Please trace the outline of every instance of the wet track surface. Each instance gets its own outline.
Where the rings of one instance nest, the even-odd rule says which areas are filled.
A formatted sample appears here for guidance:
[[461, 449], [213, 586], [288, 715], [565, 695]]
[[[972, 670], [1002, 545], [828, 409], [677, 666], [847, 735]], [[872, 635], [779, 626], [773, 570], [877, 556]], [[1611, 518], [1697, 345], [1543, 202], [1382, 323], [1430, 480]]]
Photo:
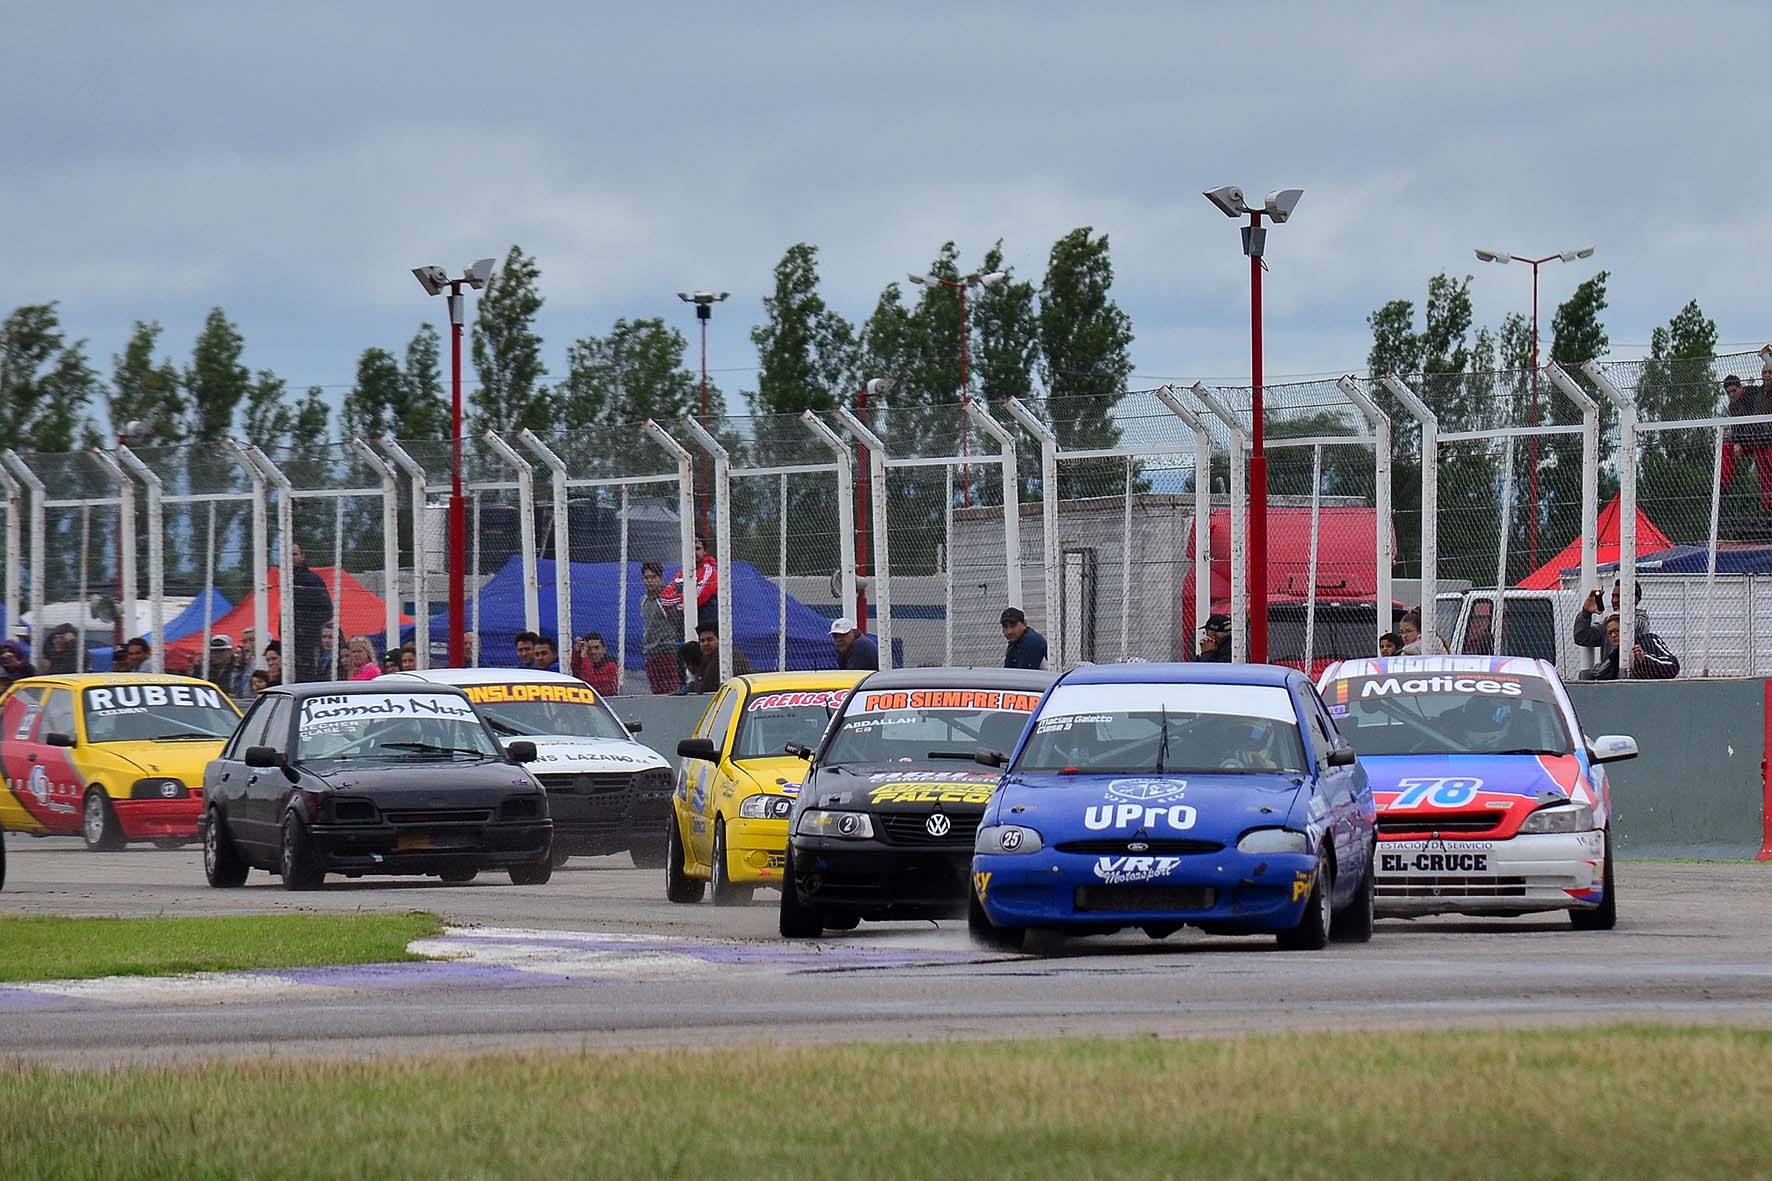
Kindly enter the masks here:
[[1571, 1024], [1625, 1020], [1772, 1025], [1772, 865], [1620, 863], [1621, 925], [1609, 933], [1572, 932], [1564, 918], [1382, 920], [1371, 944], [1282, 954], [1269, 938], [1210, 938], [1187, 932], [1156, 943], [1139, 934], [1073, 941], [1049, 959], [982, 953], [969, 945], [963, 922], [872, 924], [818, 941], [789, 943], [775, 936], [776, 893], [763, 889], [750, 907], [674, 906], [663, 899], [663, 872], [633, 870], [625, 857], [574, 860], [543, 887], [515, 887], [491, 874], [468, 886], [390, 879], [335, 883], [320, 893], [287, 894], [276, 878], [255, 871], [243, 890], [209, 890], [196, 849], [92, 854], [73, 841], [12, 839], [0, 912], [75, 915], [223, 914], [432, 910], [455, 925], [430, 951], [453, 958], [437, 963], [0, 987], [0, 1054], [73, 1063], [270, 1054], [359, 1054], [533, 1046], [704, 1044], [714, 1041], [937, 1038], [1145, 1032], [1181, 1036], [1252, 1030]]

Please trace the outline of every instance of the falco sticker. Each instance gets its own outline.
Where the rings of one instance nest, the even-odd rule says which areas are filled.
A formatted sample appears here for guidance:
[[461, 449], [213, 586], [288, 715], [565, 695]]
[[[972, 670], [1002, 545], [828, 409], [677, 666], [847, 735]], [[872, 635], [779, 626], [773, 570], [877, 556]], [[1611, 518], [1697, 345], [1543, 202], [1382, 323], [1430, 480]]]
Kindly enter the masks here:
[[894, 783], [870, 789], [868, 795], [873, 804], [903, 804], [916, 803], [969, 804], [982, 805], [987, 803], [995, 789], [993, 784], [956, 783]]

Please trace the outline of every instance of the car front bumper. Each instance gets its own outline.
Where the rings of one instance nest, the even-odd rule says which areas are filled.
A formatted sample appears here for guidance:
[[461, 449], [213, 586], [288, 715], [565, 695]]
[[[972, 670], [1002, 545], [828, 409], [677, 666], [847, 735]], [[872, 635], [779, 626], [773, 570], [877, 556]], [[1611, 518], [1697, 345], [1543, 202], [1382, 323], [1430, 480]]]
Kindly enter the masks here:
[[973, 858], [971, 885], [991, 923], [1000, 927], [1072, 927], [1105, 929], [1126, 926], [1187, 924], [1224, 934], [1287, 931], [1299, 925], [1320, 860], [1315, 854], [1270, 854], [1250, 857], [1232, 850], [1167, 858], [1126, 859], [1115, 865], [1112, 858], [1044, 849], [1033, 854], [979, 854]]
[[725, 820], [725, 828], [729, 878], [732, 882], [779, 886], [782, 880], [788, 836], [788, 819], [752, 819], [739, 817]]
[[170, 799], [111, 799], [112, 805], [125, 841], [164, 839], [196, 839], [199, 835], [204, 805], [203, 797], [198, 793], [184, 798]]
[[548, 819], [414, 828], [384, 824], [335, 824], [310, 826], [309, 834], [316, 857], [325, 871], [337, 873], [423, 874], [463, 868], [494, 869], [533, 864], [549, 855], [553, 823]]
[[571, 855], [590, 856], [621, 852], [636, 847], [658, 843], [671, 811], [672, 786], [668, 778], [652, 787], [644, 786], [639, 775], [629, 776], [625, 786], [614, 783], [620, 776], [588, 775], [578, 777], [584, 785], [567, 785], [549, 780], [573, 780], [572, 776], [546, 777], [549, 811], [554, 823], [554, 840], [560, 851]]
[[871, 919], [957, 917], [965, 913], [973, 854], [968, 843], [956, 847], [892, 846], [883, 843], [800, 837], [794, 841], [795, 886], [803, 903], [822, 909], [848, 911]]
[[1405, 916], [1441, 913], [1508, 914], [1597, 907], [1604, 899], [1605, 835], [1600, 829], [1582, 833], [1517, 835], [1505, 840], [1380, 840], [1377, 846], [1375, 909], [1379, 915]]

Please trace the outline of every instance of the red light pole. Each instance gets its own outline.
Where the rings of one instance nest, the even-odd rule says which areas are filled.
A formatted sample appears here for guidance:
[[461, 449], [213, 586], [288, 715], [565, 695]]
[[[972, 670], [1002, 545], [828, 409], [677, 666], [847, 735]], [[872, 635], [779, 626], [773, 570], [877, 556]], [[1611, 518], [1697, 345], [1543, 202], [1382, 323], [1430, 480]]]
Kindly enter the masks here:
[[1264, 214], [1276, 224], [1286, 223], [1302, 194], [1302, 189], [1287, 189], [1269, 193], [1262, 208], [1253, 208], [1244, 203], [1242, 191], [1237, 186], [1222, 186], [1203, 193], [1220, 211], [1233, 219], [1247, 214], [1251, 220], [1242, 232], [1244, 252], [1250, 259], [1251, 287], [1252, 423], [1248, 478], [1249, 513], [1246, 584], [1250, 607], [1246, 658], [1253, 663], [1265, 663], [1268, 655], [1268, 624], [1267, 483], [1264, 438], [1262, 303], [1261, 281], [1266, 230], [1260, 225]]
[[[1007, 274], [1003, 272], [980, 273], [972, 272], [955, 281], [933, 274], [908, 273], [909, 282], [918, 285], [936, 285], [952, 289], [958, 293], [960, 317], [960, 367], [962, 407], [969, 401], [969, 330], [967, 294], [968, 288], [980, 286], [995, 289], [1007, 280]], [[970, 488], [969, 467], [963, 465], [962, 472], [963, 505], [970, 507]], [[968, 441], [965, 425], [964, 409], [962, 409], [962, 425], [960, 435], [963, 456], [967, 453]]]
[[[707, 359], [707, 337], [712, 305], [728, 298], [729, 292], [677, 292], [678, 299], [694, 305], [700, 329], [700, 422], [706, 428], [709, 418], [709, 389]], [[696, 484], [698, 491], [697, 502], [698, 534], [705, 537], [707, 533], [707, 487], [711, 480], [698, 478]]]
[[[1542, 264], [1552, 261], [1571, 261], [1592, 257], [1597, 247], [1589, 245], [1580, 249], [1561, 252], [1539, 258], [1532, 258], [1479, 248], [1474, 251], [1480, 261], [1504, 264], [1515, 261], [1531, 265], [1533, 278], [1532, 313], [1531, 327], [1532, 347], [1531, 426], [1539, 425], [1539, 270]], [[1533, 570], [1539, 566], [1538, 541], [1539, 492], [1538, 487], [1539, 445], [1538, 436], [1533, 435], [1530, 440], [1529, 496], [1529, 565]]]
[[[490, 279], [495, 260], [486, 257], [468, 266], [461, 277], [449, 278], [442, 267], [428, 266], [413, 269], [413, 273], [430, 296], [446, 292], [451, 326], [451, 495], [449, 505], [449, 666], [465, 667], [467, 620], [465, 601], [466, 543], [465, 503], [462, 492], [462, 458], [463, 424], [461, 374], [461, 351], [464, 322], [462, 287], [482, 290]], [[429, 644], [429, 623], [425, 622], [425, 643]], [[425, 571], [417, 570], [414, 579], [424, 579]], [[414, 531], [423, 528], [423, 521], [414, 521]]]

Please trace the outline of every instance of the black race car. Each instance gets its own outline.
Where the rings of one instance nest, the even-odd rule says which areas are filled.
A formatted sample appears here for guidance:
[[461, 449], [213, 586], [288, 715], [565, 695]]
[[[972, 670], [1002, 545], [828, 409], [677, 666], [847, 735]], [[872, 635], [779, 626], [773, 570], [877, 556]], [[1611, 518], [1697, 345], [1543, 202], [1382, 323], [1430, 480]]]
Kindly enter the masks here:
[[824, 929], [851, 929], [860, 921], [956, 917], [966, 913], [975, 831], [999, 776], [974, 762], [978, 750], [1011, 751], [1053, 677], [1043, 672], [996, 669], [912, 669], [872, 673], [852, 690], [815, 752], [790, 747], [813, 762], [793, 810], [782, 892], [780, 931], [787, 938], [815, 937]]
[[551, 824], [545, 791], [521, 763], [535, 759], [534, 744], [521, 740], [503, 748], [460, 688], [377, 680], [273, 687], [260, 695], [205, 774], [204, 860], [208, 882], [215, 887], [240, 886], [253, 866], [278, 873], [291, 891], [317, 888], [328, 871], [355, 878], [366, 874], [435, 875], [448, 882], [469, 882], [481, 869], [504, 869], [518, 885], [543, 884], [551, 878]]

